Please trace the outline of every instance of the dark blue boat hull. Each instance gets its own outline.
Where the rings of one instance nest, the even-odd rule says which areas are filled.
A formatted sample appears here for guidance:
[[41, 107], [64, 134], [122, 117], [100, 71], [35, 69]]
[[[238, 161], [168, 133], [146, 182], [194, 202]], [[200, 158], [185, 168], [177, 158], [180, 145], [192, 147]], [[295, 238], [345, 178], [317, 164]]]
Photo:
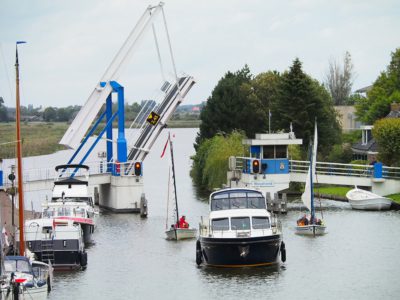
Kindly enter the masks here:
[[236, 267], [255, 266], [272, 265], [280, 262], [279, 255], [282, 240], [281, 235], [277, 234], [278, 235], [246, 238], [222, 238], [200, 237], [199, 239], [202, 257], [202, 262], [207, 265], [221, 267]]

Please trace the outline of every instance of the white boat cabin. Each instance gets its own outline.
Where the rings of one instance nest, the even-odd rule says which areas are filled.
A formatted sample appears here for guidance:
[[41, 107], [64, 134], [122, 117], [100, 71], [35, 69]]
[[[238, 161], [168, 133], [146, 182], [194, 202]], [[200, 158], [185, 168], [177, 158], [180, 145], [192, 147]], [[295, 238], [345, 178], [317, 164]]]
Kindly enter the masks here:
[[210, 212], [208, 220], [203, 219], [200, 225], [200, 235], [217, 238], [255, 237], [276, 234], [278, 230], [277, 224], [277, 220], [267, 211], [265, 198], [260, 191], [245, 189], [240, 189], [234, 190], [228, 189], [212, 193], [210, 197]]

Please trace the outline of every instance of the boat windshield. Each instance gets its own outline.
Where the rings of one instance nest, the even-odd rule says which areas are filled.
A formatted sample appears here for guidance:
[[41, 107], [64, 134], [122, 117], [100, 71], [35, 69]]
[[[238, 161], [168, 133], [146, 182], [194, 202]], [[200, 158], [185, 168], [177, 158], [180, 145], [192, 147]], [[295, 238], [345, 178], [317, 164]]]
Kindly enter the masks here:
[[20, 272], [29, 274], [31, 273], [30, 266], [28, 261], [20, 260], [5, 260], [4, 263], [5, 270], [7, 273], [16, 272]]
[[270, 227], [270, 222], [268, 217], [252, 217], [252, 228], [255, 229], [269, 229]]
[[55, 210], [53, 209], [47, 208], [43, 210], [43, 217], [46, 218], [50, 218], [54, 216], [55, 214]]
[[227, 218], [220, 218], [218, 219], [213, 219], [212, 222], [212, 230], [229, 230], [229, 219]]
[[74, 208], [74, 215], [78, 217], [86, 217], [86, 212], [84, 208], [81, 208], [77, 207], [79, 208]]
[[234, 230], [250, 230], [250, 218], [248, 217], [232, 217], [231, 220], [231, 229]]
[[211, 211], [221, 210], [250, 208], [257, 209], [265, 209], [266, 207], [264, 198], [261, 193], [253, 191], [248, 192], [239, 192], [219, 193], [214, 195], [211, 200]]
[[71, 209], [68, 207], [60, 207], [59, 209], [58, 207], [57, 215], [60, 216], [70, 216], [71, 214]]

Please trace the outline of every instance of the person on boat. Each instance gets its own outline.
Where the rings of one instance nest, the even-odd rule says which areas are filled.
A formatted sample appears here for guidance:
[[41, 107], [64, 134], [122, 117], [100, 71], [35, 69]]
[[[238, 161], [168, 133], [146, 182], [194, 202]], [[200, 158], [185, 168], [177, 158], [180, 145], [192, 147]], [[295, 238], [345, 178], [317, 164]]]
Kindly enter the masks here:
[[179, 221], [179, 228], [189, 228], [189, 224], [186, 222], [185, 215], [182, 215], [182, 216]]
[[306, 215], [306, 213], [304, 216], [297, 221], [297, 224], [300, 226], [305, 226], [309, 224], [309, 221]]

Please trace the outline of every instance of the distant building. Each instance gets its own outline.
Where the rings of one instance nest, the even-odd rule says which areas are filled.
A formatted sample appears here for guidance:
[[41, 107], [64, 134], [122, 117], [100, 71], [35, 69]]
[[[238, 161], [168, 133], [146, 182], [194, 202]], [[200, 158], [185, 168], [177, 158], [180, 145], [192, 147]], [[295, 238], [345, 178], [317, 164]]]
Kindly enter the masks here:
[[[358, 160], [366, 160], [370, 162], [375, 161], [378, 153], [378, 145], [372, 135], [372, 131], [373, 127], [372, 125], [367, 125], [365, 126], [361, 126], [362, 133], [362, 137], [361, 142], [356, 143], [352, 145], [353, 159]], [[391, 103], [391, 110], [385, 118], [400, 118], [400, 103]]]
[[341, 124], [343, 133], [344, 132], [348, 132], [357, 129], [359, 129], [361, 125], [361, 122], [357, 121], [355, 114], [355, 107], [353, 106], [336, 106], [334, 107], [338, 114], [340, 124]]

